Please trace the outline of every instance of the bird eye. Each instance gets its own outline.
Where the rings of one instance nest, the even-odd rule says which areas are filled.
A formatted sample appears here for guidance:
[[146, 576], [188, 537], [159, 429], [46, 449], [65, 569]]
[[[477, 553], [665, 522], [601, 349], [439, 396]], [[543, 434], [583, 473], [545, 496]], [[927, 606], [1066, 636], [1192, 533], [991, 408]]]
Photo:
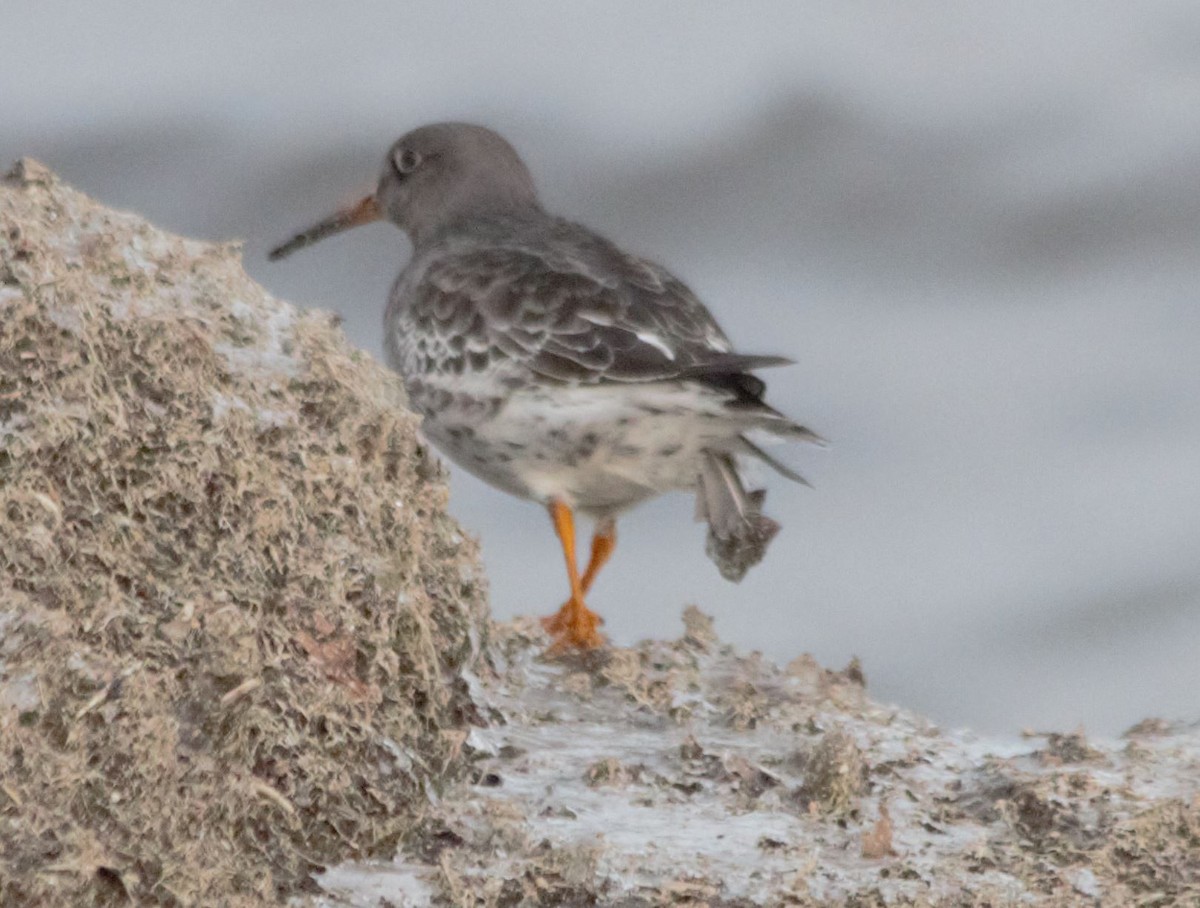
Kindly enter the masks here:
[[401, 176], [408, 175], [417, 168], [421, 162], [421, 156], [415, 151], [409, 148], [402, 148], [393, 153], [393, 165], [397, 171]]

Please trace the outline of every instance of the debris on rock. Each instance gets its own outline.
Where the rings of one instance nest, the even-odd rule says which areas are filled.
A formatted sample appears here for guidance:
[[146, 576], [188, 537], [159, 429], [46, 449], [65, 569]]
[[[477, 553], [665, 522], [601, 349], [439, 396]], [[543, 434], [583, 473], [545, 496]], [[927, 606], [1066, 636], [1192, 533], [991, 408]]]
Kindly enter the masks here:
[[863, 755], [852, 735], [840, 728], [834, 728], [824, 733], [818, 742], [794, 761], [804, 774], [804, 782], [797, 792], [798, 801], [808, 811], [833, 815], [853, 815], [856, 811], [859, 797], [867, 791], [869, 777], [869, 768]]

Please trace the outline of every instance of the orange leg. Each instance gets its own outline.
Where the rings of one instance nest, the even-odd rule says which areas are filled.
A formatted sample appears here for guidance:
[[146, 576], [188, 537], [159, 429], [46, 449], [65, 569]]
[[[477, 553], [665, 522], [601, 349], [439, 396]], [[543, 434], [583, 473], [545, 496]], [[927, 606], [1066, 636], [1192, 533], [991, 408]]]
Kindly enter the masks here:
[[553, 501], [548, 508], [564, 552], [571, 591], [571, 597], [556, 614], [542, 619], [543, 625], [554, 638], [554, 649], [573, 647], [580, 649], [594, 648], [604, 643], [604, 637], [596, 630], [602, 619], [587, 607], [583, 597], [600, 568], [610, 555], [615, 545], [615, 529], [610, 521], [602, 522], [593, 540], [591, 559], [583, 577], [579, 576], [576, 560], [574, 521], [571, 508], [561, 501]]
[[581, 580], [582, 591], [586, 594], [590, 589], [595, 577], [603, 566], [609, 559], [615, 549], [616, 543], [615, 521], [611, 518], [604, 518], [597, 524], [592, 540], [590, 560]]

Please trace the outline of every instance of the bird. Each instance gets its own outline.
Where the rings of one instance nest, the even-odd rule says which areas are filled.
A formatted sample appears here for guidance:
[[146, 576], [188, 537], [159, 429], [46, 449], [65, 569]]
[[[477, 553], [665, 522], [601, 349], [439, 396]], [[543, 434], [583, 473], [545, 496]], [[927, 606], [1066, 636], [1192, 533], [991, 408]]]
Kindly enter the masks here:
[[[616, 547], [616, 518], [635, 505], [671, 490], [694, 493], [696, 518], [708, 524], [706, 551], [725, 578], [737, 581], [762, 558], [781, 525], [763, 513], [765, 489], [748, 489], [742, 471], [746, 458], [757, 459], [792, 481], [808, 484], [800, 475], [759, 446], [763, 438], [822, 443], [820, 436], [766, 404], [760, 369], [792, 363], [787, 357], [738, 353], [711, 313], [684, 282], [653, 261], [628, 253], [598, 233], [544, 210], [529, 170], [513, 146], [496, 131], [469, 123], [445, 122], [417, 127], [390, 145], [373, 191], [269, 251], [275, 261], [333, 234], [378, 220], [388, 220], [407, 234], [413, 248], [391, 291], [383, 318], [386, 361], [401, 376], [410, 404], [423, 418], [422, 432], [449, 460], [501, 490], [545, 506], [567, 562], [568, 600], [543, 622], [555, 650], [589, 650], [604, 644], [600, 618], [584, 599]], [[577, 564], [575, 514], [594, 519], [590, 558], [581, 572]]]

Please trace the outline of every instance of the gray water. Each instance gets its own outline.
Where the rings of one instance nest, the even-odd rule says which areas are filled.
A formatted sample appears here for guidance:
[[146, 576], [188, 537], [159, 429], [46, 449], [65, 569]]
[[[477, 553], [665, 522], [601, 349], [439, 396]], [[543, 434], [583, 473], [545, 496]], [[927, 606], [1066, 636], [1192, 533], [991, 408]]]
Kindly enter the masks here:
[[[1115, 732], [1145, 716], [1200, 717], [1200, 7], [1193, 2], [992, 4], [598, 3], [437, 4], [219, 3], [182, 9], [132, 2], [80, 5], [0, 1], [0, 161], [33, 154], [89, 194], [192, 236], [245, 239], [247, 269], [277, 296], [341, 312], [353, 340], [378, 354], [382, 304], [408, 247], [386, 224], [364, 228], [274, 266], [263, 259], [266, 248], [369, 186], [390, 139], [427, 120], [468, 118], [500, 129], [525, 154], [549, 206], [671, 266], [694, 286], [744, 351], [789, 354], [799, 365], [768, 374], [771, 401], [830, 438], [832, 447], [781, 452], [815, 484], [811, 491], [770, 478], [769, 511], [786, 525], [765, 562], [738, 587], [725, 583], [703, 554], [703, 534], [683, 497], [658, 500], [622, 520], [618, 553], [590, 597], [615, 641], [676, 634], [685, 602], [712, 612], [724, 639], [784, 660], [806, 649], [833, 666], [860, 655], [874, 693], [952, 724], [1005, 733], [1025, 727]], [[541, 509], [498, 493], [455, 470], [453, 510], [482, 541], [497, 615], [548, 612], [566, 593], [558, 546]]]

